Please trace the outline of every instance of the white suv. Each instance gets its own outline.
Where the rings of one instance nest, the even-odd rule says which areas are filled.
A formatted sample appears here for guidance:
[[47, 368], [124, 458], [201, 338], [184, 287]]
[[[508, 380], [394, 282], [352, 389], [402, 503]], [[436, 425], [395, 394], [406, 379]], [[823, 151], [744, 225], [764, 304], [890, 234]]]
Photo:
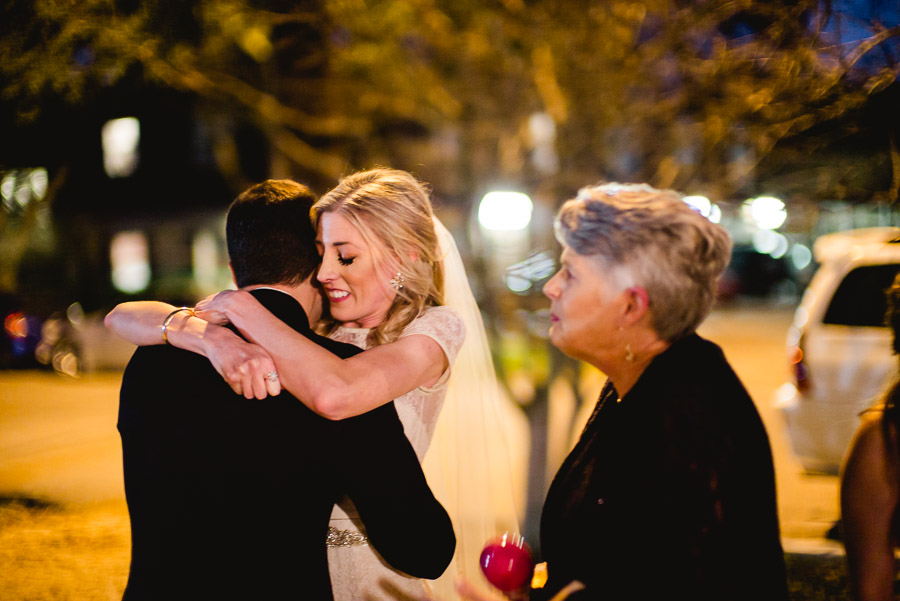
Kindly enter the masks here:
[[814, 246], [814, 255], [820, 265], [804, 295], [788, 334], [788, 354], [793, 380], [779, 389], [776, 405], [784, 414], [793, 451], [807, 471], [838, 475], [845, 452], [858, 425], [858, 414], [878, 399], [897, 375], [898, 358], [892, 355], [890, 328], [884, 326], [885, 292], [900, 269], [900, 227], [885, 227], [853, 230], [824, 235], [817, 239]]

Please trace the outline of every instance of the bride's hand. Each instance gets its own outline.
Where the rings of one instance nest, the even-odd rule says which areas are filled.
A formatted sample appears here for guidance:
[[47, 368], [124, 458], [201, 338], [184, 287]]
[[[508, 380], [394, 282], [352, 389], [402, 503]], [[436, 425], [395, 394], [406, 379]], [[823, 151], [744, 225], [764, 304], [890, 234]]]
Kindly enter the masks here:
[[230, 304], [240, 293], [240, 291], [234, 290], [225, 290], [209, 296], [197, 303], [194, 309], [194, 315], [207, 321], [214, 324], [221, 325], [229, 323], [228, 310]]
[[206, 339], [206, 355], [214, 367], [234, 391], [248, 399], [262, 399], [280, 394], [281, 388], [274, 362], [269, 354], [260, 346], [245, 341], [229, 330], [222, 328], [208, 328], [210, 332]]

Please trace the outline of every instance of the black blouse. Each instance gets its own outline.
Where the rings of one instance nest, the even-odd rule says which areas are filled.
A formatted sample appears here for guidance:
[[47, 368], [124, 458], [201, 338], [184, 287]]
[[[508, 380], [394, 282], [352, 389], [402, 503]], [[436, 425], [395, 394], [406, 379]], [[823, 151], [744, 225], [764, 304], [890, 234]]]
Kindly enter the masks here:
[[595, 409], [578, 442], [558, 472], [547, 495], [541, 521], [541, 552], [548, 564], [549, 580], [543, 594], [548, 597], [574, 579], [584, 582], [588, 589], [572, 599], [646, 599], [677, 598], [728, 600], [735, 599], [779, 601], [788, 599], [783, 551], [780, 543], [773, 463], [767, 435], [754, 404], [718, 346], [693, 334], [676, 342], [653, 360], [622, 401], [609, 381], [604, 388]]

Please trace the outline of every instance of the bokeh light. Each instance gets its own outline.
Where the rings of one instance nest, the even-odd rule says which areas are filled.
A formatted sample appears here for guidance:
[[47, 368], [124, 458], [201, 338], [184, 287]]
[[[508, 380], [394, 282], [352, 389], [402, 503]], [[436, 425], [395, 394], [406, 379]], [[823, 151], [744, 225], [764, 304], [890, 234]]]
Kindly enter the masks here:
[[742, 210], [742, 215], [746, 221], [760, 228], [770, 230], [774, 230], [783, 225], [787, 218], [787, 212], [785, 204], [782, 200], [769, 196], [762, 196], [745, 201]]
[[533, 209], [532, 199], [524, 193], [509, 191], [494, 191], [488, 193], [482, 198], [478, 211], [478, 221], [485, 229], [495, 231], [518, 231], [527, 228], [531, 220]]
[[128, 293], [136, 293], [145, 290], [149, 284], [151, 276], [148, 245], [146, 235], [139, 231], [124, 231], [114, 235], [110, 245], [110, 256], [112, 271], [112, 282], [116, 289]]
[[102, 127], [101, 135], [104, 169], [109, 177], [113, 178], [126, 177], [130, 175], [136, 170], [138, 163], [138, 150], [140, 139], [140, 124], [137, 118], [127, 117], [108, 121]]

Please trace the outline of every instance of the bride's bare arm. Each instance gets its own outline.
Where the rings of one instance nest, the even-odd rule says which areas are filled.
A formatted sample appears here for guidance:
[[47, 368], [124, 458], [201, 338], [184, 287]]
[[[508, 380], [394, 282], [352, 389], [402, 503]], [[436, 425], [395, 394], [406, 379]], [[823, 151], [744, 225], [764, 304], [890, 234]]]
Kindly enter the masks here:
[[448, 360], [439, 344], [427, 336], [415, 335], [405, 337], [395, 342], [378, 346], [347, 359], [342, 359], [320, 347], [276, 318], [249, 294], [241, 291], [226, 291], [197, 305], [200, 316], [211, 314], [217, 319], [225, 317], [249, 340], [262, 346], [274, 360], [282, 386], [318, 414], [331, 419], [341, 419], [364, 413], [416, 388], [435, 384], [448, 365]]
[[229, 329], [193, 316], [187, 310], [170, 315], [177, 307], [158, 301], [133, 301], [117, 305], [104, 319], [105, 325], [119, 336], [139, 346], [164, 344], [161, 325], [171, 315], [166, 328], [167, 341], [172, 345], [207, 357], [218, 372], [237, 394], [241, 394], [247, 398], [264, 398], [268, 395], [279, 395], [281, 387], [279, 382], [265, 379], [264, 374], [274, 370], [274, 364], [269, 354], [258, 345], [246, 342]]
[[[141, 346], [164, 344], [161, 328], [164, 321], [177, 307], [158, 301], [134, 301], [118, 304], [104, 319], [105, 325], [117, 335], [134, 344]], [[205, 354], [202, 342], [207, 322], [198, 318], [191, 318], [190, 312], [184, 311], [173, 315], [167, 324], [167, 334], [169, 342], [173, 345], [200, 354]]]

